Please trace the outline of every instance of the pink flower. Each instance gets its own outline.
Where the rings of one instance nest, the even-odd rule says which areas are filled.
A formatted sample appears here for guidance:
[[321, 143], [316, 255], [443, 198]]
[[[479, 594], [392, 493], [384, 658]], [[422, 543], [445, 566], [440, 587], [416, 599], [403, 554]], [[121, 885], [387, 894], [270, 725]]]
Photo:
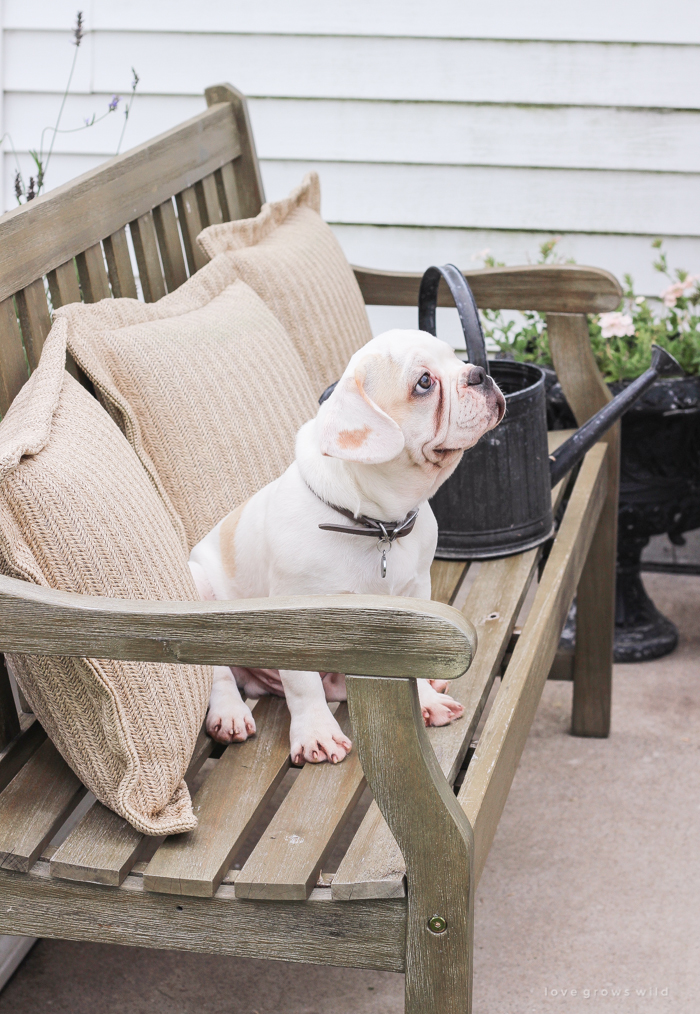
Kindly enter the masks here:
[[601, 314], [599, 318], [603, 338], [634, 336], [635, 333], [633, 318], [628, 314], [624, 314], [618, 311], [614, 311]]
[[686, 291], [692, 288], [700, 278], [698, 275], [688, 275], [683, 281], [679, 281], [674, 283], [661, 293], [661, 297], [664, 303], [667, 307], [674, 307], [678, 299], [682, 297]]

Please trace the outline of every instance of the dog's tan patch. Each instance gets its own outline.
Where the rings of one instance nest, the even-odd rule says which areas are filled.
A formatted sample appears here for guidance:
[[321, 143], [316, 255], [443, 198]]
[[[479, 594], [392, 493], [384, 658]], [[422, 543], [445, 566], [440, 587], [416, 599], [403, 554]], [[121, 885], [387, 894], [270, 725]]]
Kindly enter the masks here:
[[219, 536], [221, 557], [224, 570], [228, 577], [234, 578], [236, 562], [235, 555], [235, 534], [244, 509], [248, 502], [247, 499], [222, 520]]
[[366, 425], [360, 429], [350, 430], [343, 430], [339, 432], [337, 441], [339, 446], [344, 449], [358, 448], [366, 442], [371, 431], [370, 425]]

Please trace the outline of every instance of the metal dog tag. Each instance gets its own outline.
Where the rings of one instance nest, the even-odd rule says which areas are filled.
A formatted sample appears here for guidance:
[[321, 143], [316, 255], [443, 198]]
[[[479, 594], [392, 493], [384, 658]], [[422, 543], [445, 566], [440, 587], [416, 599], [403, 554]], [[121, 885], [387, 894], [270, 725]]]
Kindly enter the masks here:
[[387, 539], [379, 539], [377, 545], [377, 549], [382, 553], [380, 567], [381, 577], [386, 579], [387, 569], [387, 553], [391, 550], [392, 544], [391, 540]]

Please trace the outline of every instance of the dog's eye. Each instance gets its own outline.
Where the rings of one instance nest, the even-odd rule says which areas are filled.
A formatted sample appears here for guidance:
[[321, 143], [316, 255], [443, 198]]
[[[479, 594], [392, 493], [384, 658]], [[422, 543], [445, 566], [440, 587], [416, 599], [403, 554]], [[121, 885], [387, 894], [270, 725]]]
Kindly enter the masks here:
[[429, 372], [425, 372], [420, 378], [417, 383], [416, 388], [417, 390], [426, 391], [430, 389], [433, 385]]

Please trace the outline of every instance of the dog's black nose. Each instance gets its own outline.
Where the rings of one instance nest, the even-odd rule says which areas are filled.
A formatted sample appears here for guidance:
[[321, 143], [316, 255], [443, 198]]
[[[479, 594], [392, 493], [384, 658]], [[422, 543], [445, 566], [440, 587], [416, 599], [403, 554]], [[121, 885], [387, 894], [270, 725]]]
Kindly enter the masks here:
[[467, 382], [469, 386], [478, 386], [484, 384], [486, 377], [486, 372], [482, 367], [472, 366], [470, 369]]

